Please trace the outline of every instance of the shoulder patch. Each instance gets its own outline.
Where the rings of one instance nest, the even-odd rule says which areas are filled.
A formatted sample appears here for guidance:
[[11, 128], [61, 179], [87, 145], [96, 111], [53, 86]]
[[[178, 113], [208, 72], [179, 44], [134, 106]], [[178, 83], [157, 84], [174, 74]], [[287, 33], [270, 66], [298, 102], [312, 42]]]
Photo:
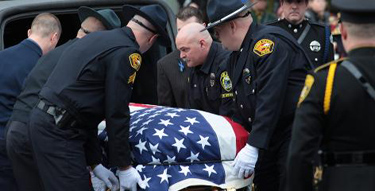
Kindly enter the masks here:
[[223, 71], [225, 72], [221, 73], [220, 80], [221, 85], [225, 91], [230, 92], [232, 89], [232, 83], [227, 71]]
[[135, 72], [129, 77], [128, 82], [128, 84], [134, 84], [134, 83], [136, 76], [136, 72]]
[[314, 77], [310, 74], [309, 74], [306, 76], [304, 88], [302, 89], [297, 106], [299, 107], [300, 105], [308, 95], [314, 82]]
[[138, 53], [132, 53], [129, 57], [129, 61], [132, 68], [133, 68], [137, 71], [139, 70], [141, 65], [142, 59], [141, 55]]
[[261, 57], [268, 54], [272, 53], [274, 48], [274, 42], [268, 39], [262, 39], [258, 41], [254, 46], [253, 52], [257, 54], [257, 55]]
[[330, 65], [336, 63], [340, 63], [348, 58], [343, 58], [341, 59], [335, 60], [328, 63], [322, 65], [318, 67], [314, 70], [314, 73], [316, 73], [324, 69], [328, 69]]

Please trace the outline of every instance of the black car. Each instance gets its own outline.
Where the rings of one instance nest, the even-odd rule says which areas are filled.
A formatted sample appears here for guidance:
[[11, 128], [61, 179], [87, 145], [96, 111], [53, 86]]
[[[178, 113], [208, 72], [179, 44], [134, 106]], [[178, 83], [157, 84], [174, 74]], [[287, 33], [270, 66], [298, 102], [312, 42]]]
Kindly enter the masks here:
[[122, 5], [129, 4], [137, 7], [152, 4], [159, 4], [164, 8], [168, 15], [167, 31], [172, 42], [171, 47], [165, 47], [161, 46], [157, 43], [148, 51], [143, 55], [144, 65], [143, 63], [141, 69], [137, 75], [137, 79], [134, 86], [132, 97], [132, 102], [153, 104], [157, 104], [157, 94], [156, 85], [157, 81], [156, 72], [156, 62], [162, 57], [175, 49], [175, 45], [174, 38], [176, 34], [175, 16], [169, 6], [163, 0], [15, 0], [11, 1], [0, 1], [0, 50], [7, 48], [20, 42], [27, 37], [27, 31], [30, 27], [32, 21], [35, 16], [43, 12], [48, 12], [57, 16], [62, 24], [63, 32], [58, 44], [62, 44], [76, 36], [77, 31], [80, 27], [80, 22], [78, 16], [77, 11], [80, 6], [87, 6], [96, 9], [102, 9], [109, 8], [114, 10], [118, 15], [120, 19], [123, 19]]

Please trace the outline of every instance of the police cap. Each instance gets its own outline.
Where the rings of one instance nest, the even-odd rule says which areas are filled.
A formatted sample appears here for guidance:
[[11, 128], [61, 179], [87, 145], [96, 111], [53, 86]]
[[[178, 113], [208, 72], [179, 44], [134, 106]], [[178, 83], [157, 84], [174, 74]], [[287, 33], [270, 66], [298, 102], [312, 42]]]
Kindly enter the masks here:
[[375, 23], [375, 1], [373, 0], [332, 0], [332, 6], [338, 9], [341, 13], [341, 20], [347, 22], [361, 24], [371, 23]]

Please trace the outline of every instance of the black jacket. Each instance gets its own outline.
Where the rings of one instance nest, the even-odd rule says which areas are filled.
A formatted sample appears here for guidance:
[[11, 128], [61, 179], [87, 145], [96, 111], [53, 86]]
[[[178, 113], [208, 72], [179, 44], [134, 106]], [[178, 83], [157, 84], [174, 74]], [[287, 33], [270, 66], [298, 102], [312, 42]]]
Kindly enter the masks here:
[[157, 66], [157, 85], [158, 105], [183, 108], [188, 108], [188, 94], [187, 94], [189, 70], [190, 70], [186, 65], [186, 63], [180, 59], [180, 51], [175, 50], [158, 61]]
[[[313, 190], [312, 180], [313, 178], [313, 166], [312, 162], [316, 153], [321, 150], [325, 153], [375, 151], [375, 100], [371, 98], [355, 77], [345, 68], [341, 66], [342, 60], [339, 60], [335, 71], [331, 66], [337, 62], [330, 63], [321, 67], [310, 73], [310, 80], [306, 80], [306, 84], [301, 99], [299, 108], [297, 110], [295, 120], [293, 126], [292, 138], [288, 158], [288, 167], [287, 174], [289, 191], [298, 191], [303, 190], [308, 191]], [[375, 166], [369, 166], [347, 165], [339, 167], [328, 167], [323, 169], [323, 178], [321, 184], [322, 190], [337, 191], [346, 191], [353, 190], [360, 191], [375, 190]], [[375, 47], [370, 48], [359, 48], [351, 51], [348, 56], [348, 60], [355, 65], [368, 81], [372, 87], [375, 87], [375, 67], [374, 63]], [[334, 75], [333, 80], [333, 88], [329, 88], [327, 92], [327, 75], [331, 69]], [[325, 98], [329, 90], [333, 90], [329, 97]]]
[[268, 24], [271, 25], [281, 27], [293, 36], [303, 48], [309, 57], [311, 62], [316, 67], [320, 66], [325, 63], [332, 61], [334, 58], [333, 44], [331, 43], [332, 39], [331, 33], [329, 27], [319, 24], [311, 22], [308, 20], [303, 20], [300, 24], [294, 25], [290, 23], [284, 19], [279, 20]]
[[250, 28], [243, 42], [241, 50], [237, 52], [233, 52], [230, 59], [230, 65], [228, 70], [230, 74], [234, 89], [234, 95], [236, 108], [235, 119], [239, 120], [245, 127], [251, 133], [248, 140], [249, 144], [255, 147], [263, 149], [267, 149], [273, 136], [283, 135], [287, 135], [290, 131], [294, 116], [296, 106], [308, 68], [312, 66], [307, 56], [292, 36], [278, 27], [259, 25], [253, 23]]
[[80, 122], [85, 124], [83, 128], [96, 128], [99, 123], [104, 119], [106, 119], [107, 128], [109, 140], [109, 163], [113, 166], [128, 166], [131, 162], [130, 152], [128, 140], [129, 136], [129, 123], [130, 117], [128, 104], [131, 96], [133, 84], [141, 64], [142, 59], [138, 50], [139, 47], [130, 28], [124, 27], [124, 28], [92, 33], [81, 39], [64, 52], [51, 75], [40, 93], [41, 98], [47, 101], [65, 109], [72, 115], [76, 117]]

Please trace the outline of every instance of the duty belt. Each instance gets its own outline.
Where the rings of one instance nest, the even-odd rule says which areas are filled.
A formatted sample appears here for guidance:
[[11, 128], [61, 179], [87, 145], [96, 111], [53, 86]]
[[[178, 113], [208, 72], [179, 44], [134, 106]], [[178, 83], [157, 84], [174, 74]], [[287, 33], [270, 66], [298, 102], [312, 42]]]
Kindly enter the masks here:
[[71, 115], [64, 109], [50, 104], [48, 104], [44, 101], [42, 100], [41, 99], [37, 105], [38, 108], [54, 117], [55, 123], [57, 126], [62, 127], [75, 127], [75, 126], [77, 123], [76, 119]]
[[358, 152], [331, 152], [323, 153], [322, 156], [322, 160], [323, 166], [335, 166], [356, 165], [375, 165], [375, 151], [362, 151]]

